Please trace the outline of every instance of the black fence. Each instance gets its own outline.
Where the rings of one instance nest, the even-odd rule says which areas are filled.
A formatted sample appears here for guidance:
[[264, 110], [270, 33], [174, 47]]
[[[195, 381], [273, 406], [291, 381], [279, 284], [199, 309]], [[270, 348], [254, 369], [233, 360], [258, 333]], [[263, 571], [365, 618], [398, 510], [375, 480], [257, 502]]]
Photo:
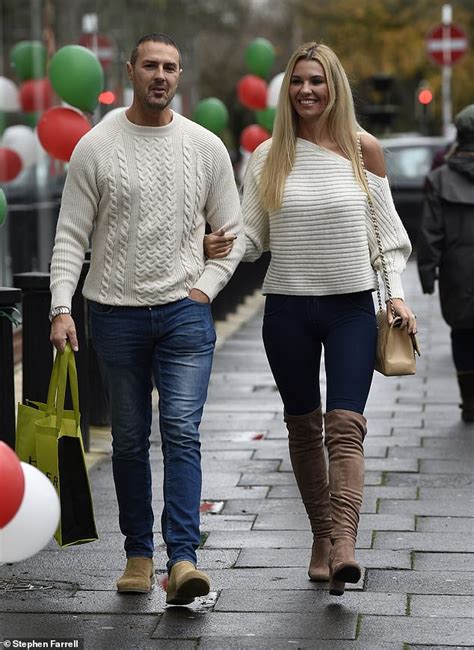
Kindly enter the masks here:
[[[16, 304], [22, 303], [22, 387], [23, 400], [46, 401], [48, 388], [53, 362], [53, 349], [49, 341], [50, 324], [48, 318], [51, 298], [49, 288], [50, 277], [48, 273], [20, 273], [13, 276], [15, 288], [0, 288], [0, 439], [14, 448], [15, 430], [14, 369], [12, 332]], [[89, 335], [87, 303], [82, 296], [82, 286], [90, 264], [86, 260], [79, 284], [72, 303], [72, 312], [78, 335], [79, 351], [76, 355], [79, 385], [79, 396], [81, 412], [81, 426], [85, 449], [89, 448], [89, 425], [104, 426], [110, 425], [110, 415], [105, 391], [102, 383], [97, 360]], [[212, 311], [215, 320], [223, 320], [238, 307], [243, 300], [261, 286], [270, 256], [265, 255], [254, 263], [241, 263], [228, 284], [212, 303]]]

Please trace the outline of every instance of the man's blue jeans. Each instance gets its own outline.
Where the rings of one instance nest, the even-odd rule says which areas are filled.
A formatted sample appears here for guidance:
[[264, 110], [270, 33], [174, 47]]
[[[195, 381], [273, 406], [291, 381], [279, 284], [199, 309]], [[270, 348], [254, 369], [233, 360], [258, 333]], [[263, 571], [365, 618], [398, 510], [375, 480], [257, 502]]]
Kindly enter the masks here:
[[196, 564], [196, 550], [200, 543], [199, 512], [201, 489], [201, 466], [199, 427], [206, 398], [216, 337], [210, 306], [186, 298], [173, 303], [151, 307], [115, 307], [89, 301], [92, 339], [104, 375], [111, 404], [113, 451], [113, 473], [119, 507], [120, 528], [125, 537], [126, 557], [152, 557], [154, 549], [153, 538], [152, 483], [149, 454], [152, 413], [152, 374], [159, 393], [159, 416], [164, 466], [162, 532], [168, 555], [168, 569], [179, 560], [187, 560]]

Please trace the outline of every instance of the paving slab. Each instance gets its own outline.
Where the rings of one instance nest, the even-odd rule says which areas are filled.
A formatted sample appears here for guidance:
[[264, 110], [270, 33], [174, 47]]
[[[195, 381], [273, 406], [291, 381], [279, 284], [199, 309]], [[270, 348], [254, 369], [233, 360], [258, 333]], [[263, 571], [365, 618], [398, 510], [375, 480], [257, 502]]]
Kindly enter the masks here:
[[162, 615], [151, 637], [158, 638], [188, 639], [195, 637], [201, 638], [221, 636], [225, 633], [231, 637], [249, 636], [276, 639], [300, 638], [313, 639], [354, 639], [357, 622], [357, 615], [330, 609], [318, 615], [309, 616], [297, 613], [243, 613], [211, 612], [204, 614], [191, 615], [182, 608], [171, 608]]
[[367, 573], [367, 590], [378, 592], [388, 592], [418, 594], [439, 594], [470, 595], [474, 594], [474, 572], [412, 571], [397, 571], [370, 569]]
[[427, 595], [414, 595], [410, 597], [410, 616], [427, 617], [472, 618], [474, 610], [474, 597], [470, 596], [463, 596], [451, 595], [447, 596], [437, 595], [433, 596]]
[[454, 536], [448, 533], [424, 533], [420, 532], [410, 533], [401, 532], [397, 533], [379, 531], [376, 533], [373, 548], [385, 548], [393, 550], [399, 550], [432, 551], [461, 553], [466, 552], [470, 553], [474, 552], [474, 540], [470, 539], [464, 535], [458, 535]]
[[[141, 615], [93, 614], [65, 614], [55, 613], [46, 617], [44, 613], [32, 614], [8, 614], [2, 614], [2, 637], [33, 638], [75, 638], [84, 640], [85, 650], [94, 649], [107, 649], [127, 650], [137, 647], [137, 639], [141, 650], [156, 650], [158, 644], [150, 638], [156, 626], [158, 618], [156, 614]], [[194, 650], [197, 646], [196, 641], [180, 640], [179, 645], [173, 641], [166, 641], [160, 642], [159, 648], [166, 650]]]
[[[307, 613], [312, 616], [322, 612], [329, 606], [337, 605], [338, 599], [326, 591], [310, 592], [298, 592], [287, 590], [276, 592], [272, 590], [235, 590], [225, 589], [221, 592], [214, 609], [216, 611], [241, 612], [294, 612]], [[357, 614], [404, 615], [407, 608], [407, 597], [400, 594], [372, 594], [360, 592], [346, 592], [341, 607], [346, 612]]]
[[203, 637], [200, 642], [199, 649], [203, 648], [206, 650], [239, 650], [242, 648], [252, 648], [260, 650], [288, 650], [289, 648], [317, 650], [405, 650], [404, 644], [395, 642], [391, 643], [380, 641], [373, 643], [353, 641], [345, 641], [341, 639], [336, 640], [308, 639], [303, 639], [295, 637], [285, 639], [265, 638], [251, 634], [247, 636], [240, 636], [239, 638], [223, 637], [207, 638]]
[[474, 501], [465, 501], [449, 499], [423, 500], [395, 500], [382, 498], [379, 502], [378, 507], [378, 512], [389, 514], [413, 514], [425, 516], [432, 516], [438, 518], [449, 516], [453, 518], [469, 515], [474, 517]]
[[[415, 516], [372, 514], [360, 514], [359, 530], [404, 530], [415, 531]], [[260, 514], [256, 517], [253, 530], [306, 530], [308, 526], [308, 517], [304, 514], [285, 514]]]
[[474, 629], [473, 622], [465, 619], [453, 618], [429, 618], [370, 616], [364, 616], [361, 625], [359, 639], [363, 642], [373, 640], [375, 635], [387, 641], [402, 641], [406, 643], [418, 643], [430, 646], [446, 645], [451, 646], [472, 644], [474, 636]]
[[465, 488], [474, 485], [474, 476], [467, 474], [461, 474], [451, 473], [447, 474], [415, 473], [394, 473], [388, 471], [384, 477], [384, 485], [391, 486], [411, 486], [441, 488]]
[[[224, 506], [223, 513], [228, 514], [244, 514], [248, 513], [273, 514], [279, 514], [284, 517], [287, 514], [305, 514], [305, 510], [300, 496], [297, 494], [292, 498], [284, 498], [278, 499], [270, 497], [272, 489], [267, 498], [260, 500], [227, 500]], [[377, 507], [377, 497], [365, 494], [361, 508], [361, 513], [376, 513]]]
[[413, 567], [415, 570], [434, 571], [464, 571], [466, 572], [474, 570], [474, 555], [471, 553], [442, 553], [416, 552], [413, 555]]
[[455, 534], [456, 533], [467, 533], [471, 536], [474, 531], [474, 518], [470, 517], [432, 517], [425, 516], [417, 518], [416, 530], [423, 532], [443, 532]]
[[[311, 548], [312, 542], [312, 535], [309, 529], [305, 531], [236, 531], [229, 533], [221, 531], [212, 531], [207, 538], [205, 544], [205, 548]], [[372, 543], [372, 530], [361, 530], [358, 535], [357, 540], [357, 546], [360, 548], [369, 548]]]
[[[241, 551], [235, 564], [236, 568], [240, 567], [244, 568], [261, 567], [308, 567], [310, 556], [310, 551], [306, 549], [266, 549], [244, 548]], [[359, 563], [366, 568], [405, 569], [411, 569], [411, 554], [407, 551], [384, 551], [358, 548], [356, 554], [356, 558]]]

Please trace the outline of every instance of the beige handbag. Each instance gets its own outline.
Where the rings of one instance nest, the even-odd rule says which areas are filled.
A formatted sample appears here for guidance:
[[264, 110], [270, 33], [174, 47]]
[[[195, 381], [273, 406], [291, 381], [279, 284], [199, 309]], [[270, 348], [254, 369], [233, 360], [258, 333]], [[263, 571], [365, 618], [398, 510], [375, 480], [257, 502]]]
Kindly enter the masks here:
[[[416, 336], [408, 333], [407, 329], [400, 327], [402, 319], [396, 315], [393, 303], [387, 269], [382, 247], [382, 243], [374, 205], [370, 194], [368, 194], [368, 204], [380, 256], [383, 276], [388, 300], [393, 317], [392, 325], [388, 323], [386, 310], [383, 306], [378, 279], [377, 284], [378, 311], [376, 316], [378, 332], [375, 365], [375, 370], [386, 376], [414, 375], [416, 371], [416, 355], [421, 356]], [[357, 137], [359, 157], [368, 186], [368, 180], [361, 148], [360, 136]]]

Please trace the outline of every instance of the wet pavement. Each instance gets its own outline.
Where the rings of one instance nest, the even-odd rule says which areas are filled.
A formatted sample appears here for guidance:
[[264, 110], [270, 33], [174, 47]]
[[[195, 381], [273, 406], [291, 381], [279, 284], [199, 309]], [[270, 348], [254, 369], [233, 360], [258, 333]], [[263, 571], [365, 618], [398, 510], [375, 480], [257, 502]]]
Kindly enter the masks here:
[[119, 531], [110, 459], [107, 454], [90, 471], [100, 541], [62, 550], [53, 543], [29, 561], [0, 567], [1, 637], [83, 638], [85, 648], [153, 648], [168, 649], [279, 648], [396, 649], [474, 647], [473, 482], [474, 426], [461, 423], [457, 385], [450, 354], [449, 330], [441, 319], [437, 297], [421, 296], [415, 265], [410, 262], [405, 281], [407, 298], [418, 316], [422, 353], [416, 377], [386, 378], [376, 375], [367, 408], [366, 483], [356, 555], [364, 567], [363, 578], [340, 598], [328, 595], [327, 585], [309, 582], [306, 573], [312, 539], [290, 466], [282, 410], [261, 343], [262, 301], [254, 301], [258, 308], [238, 330], [234, 326], [216, 354], [202, 430], [203, 471], [202, 540], [198, 563], [211, 577], [212, 593], [189, 607], [166, 607], [163, 585], [166, 558], [158, 528], [162, 480], [161, 453], [156, 427], [151, 448], [155, 497], [157, 586], [149, 595], [118, 595], [114, 583], [124, 568], [123, 539]]

